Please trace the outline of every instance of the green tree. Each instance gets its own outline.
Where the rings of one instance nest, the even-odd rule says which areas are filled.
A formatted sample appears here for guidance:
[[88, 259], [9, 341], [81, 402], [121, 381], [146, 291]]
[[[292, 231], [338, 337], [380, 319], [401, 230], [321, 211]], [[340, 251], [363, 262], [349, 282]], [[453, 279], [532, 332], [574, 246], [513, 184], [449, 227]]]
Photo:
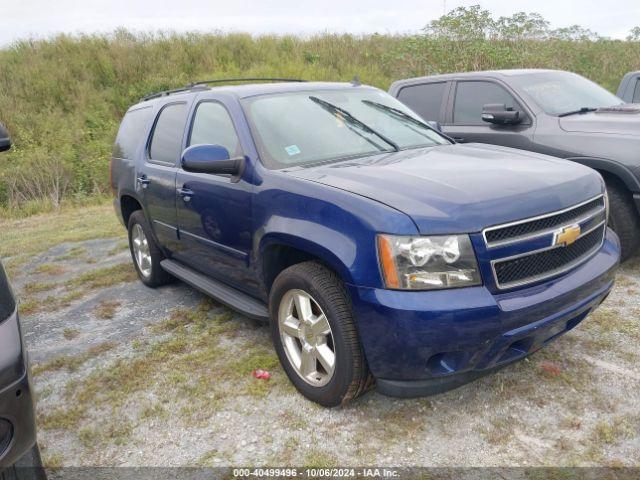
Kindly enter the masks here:
[[640, 41], [640, 26], [635, 26], [630, 32], [629, 36], [627, 36], [627, 40], [630, 41]]
[[543, 40], [549, 36], [549, 22], [543, 18], [540, 14], [536, 13], [518, 12], [509, 17], [500, 17], [494, 24], [494, 36], [500, 39], [513, 40]]
[[424, 29], [425, 33], [430, 36], [455, 40], [475, 40], [484, 39], [488, 37], [494, 29], [495, 23], [488, 10], [483, 10], [480, 5], [474, 5], [470, 7], [459, 7], [435, 20], [431, 21]]

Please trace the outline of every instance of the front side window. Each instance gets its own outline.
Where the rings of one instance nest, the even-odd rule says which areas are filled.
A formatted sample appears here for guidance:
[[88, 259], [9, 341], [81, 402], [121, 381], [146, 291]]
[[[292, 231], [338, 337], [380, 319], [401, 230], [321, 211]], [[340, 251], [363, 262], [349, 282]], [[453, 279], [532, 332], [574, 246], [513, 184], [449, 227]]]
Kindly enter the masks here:
[[236, 157], [241, 155], [241, 151], [240, 142], [230, 116], [224, 106], [216, 102], [206, 101], [198, 105], [193, 122], [189, 141], [189, 145], [204, 144], [220, 145], [224, 147], [228, 150], [231, 157]]
[[187, 106], [183, 103], [177, 104], [169, 104], [162, 109], [156, 121], [149, 149], [150, 161], [175, 165], [179, 158], [182, 152], [182, 142], [186, 119], [187, 111]]
[[261, 157], [266, 166], [274, 169], [328, 162], [407, 149], [446, 144], [450, 142], [427, 126], [419, 116], [393, 97], [378, 89], [325, 90], [298, 92], [255, 97], [244, 101], [247, 115], [254, 131]]
[[401, 89], [398, 95], [398, 99], [416, 112], [424, 119], [428, 121], [439, 121], [441, 106], [446, 84], [444, 81], [438, 83], [424, 84], [407, 86]]
[[520, 109], [512, 95], [501, 86], [494, 83], [481, 81], [466, 81], [457, 83], [454, 107], [453, 120], [454, 125], [487, 125], [482, 119], [482, 113], [484, 105], [489, 104], [505, 104], [507, 108]]
[[640, 80], [639, 78], [636, 82], [636, 85], [633, 98], [633, 103], [640, 103]]
[[557, 115], [574, 111], [584, 108], [599, 108], [615, 106], [623, 103], [621, 99], [597, 84], [579, 75], [568, 72], [544, 72], [542, 73], [514, 76], [513, 81], [514, 86], [531, 97], [533, 101], [549, 115]]

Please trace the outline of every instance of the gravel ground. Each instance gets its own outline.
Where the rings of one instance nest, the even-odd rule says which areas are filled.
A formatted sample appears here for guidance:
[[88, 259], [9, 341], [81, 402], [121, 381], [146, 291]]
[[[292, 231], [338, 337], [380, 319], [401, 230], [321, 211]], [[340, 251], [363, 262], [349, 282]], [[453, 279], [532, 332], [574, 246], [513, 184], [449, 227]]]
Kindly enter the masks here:
[[[324, 409], [304, 399], [289, 384], [270, 345], [268, 328], [221, 307], [180, 282], [154, 291], [135, 280], [123, 237], [59, 244], [12, 270], [16, 291], [22, 299], [22, 322], [33, 370], [38, 402], [39, 437], [45, 462], [50, 466], [219, 466], [231, 465], [312, 466], [350, 465], [435, 466], [640, 466], [640, 370], [639, 366], [640, 262], [632, 262], [621, 269], [614, 292], [600, 309], [573, 330], [530, 358], [453, 391], [423, 399], [397, 400], [371, 392], [346, 408]], [[252, 378], [253, 368], [267, 368], [273, 376], [267, 381]]]

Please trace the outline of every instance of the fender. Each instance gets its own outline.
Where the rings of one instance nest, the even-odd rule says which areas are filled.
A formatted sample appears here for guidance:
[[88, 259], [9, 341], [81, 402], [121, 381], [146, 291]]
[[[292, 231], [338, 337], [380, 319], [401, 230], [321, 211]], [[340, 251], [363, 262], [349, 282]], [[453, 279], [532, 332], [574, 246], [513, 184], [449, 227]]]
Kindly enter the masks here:
[[567, 160], [574, 161], [597, 170], [604, 171], [619, 178], [632, 193], [636, 193], [640, 192], [640, 182], [629, 168], [624, 165], [609, 159], [589, 157], [568, 157]]
[[258, 258], [263, 259], [266, 248], [272, 245], [282, 245], [294, 248], [317, 258], [337, 272], [345, 283], [354, 284], [354, 279], [351, 269], [356, 261], [356, 254], [362, 255], [357, 250], [355, 242], [341, 233], [325, 226], [302, 220], [284, 219], [289, 225], [296, 227], [288, 231], [263, 231], [261, 236], [255, 235], [258, 246], [254, 251], [258, 252]]

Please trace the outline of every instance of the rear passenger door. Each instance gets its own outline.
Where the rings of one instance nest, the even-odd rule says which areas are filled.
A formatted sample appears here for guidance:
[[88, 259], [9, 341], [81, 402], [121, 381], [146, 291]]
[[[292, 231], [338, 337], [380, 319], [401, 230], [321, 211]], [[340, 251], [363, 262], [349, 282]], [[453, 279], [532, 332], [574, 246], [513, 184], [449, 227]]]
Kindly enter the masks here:
[[181, 155], [188, 107], [187, 102], [173, 102], [163, 106], [157, 114], [147, 146], [145, 162], [136, 173], [136, 188], [142, 197], [147, 215], [158, 240], [165, 249], [173, 251], [178, 247], [175, 182], [178, 162]]
[[[496, 81], [486, 80], [468, 80], [456, 82], [453, 95], [447, 109], [446, 119], [443, 123], [443, 131], [455, 140], [462, 143], [473, 142], [494, 144], [523, 149], [530, 149], [534, 130], [533, 117], [505, 86]], [[519, 125], [496, 125], [482, 121], [482, 114], [483, 106], [492, 103], [504, 104], [522, 112], [524, 119]]]
[[[220, 279], [250, 293], [255, 293], [257, 285], [253, 276], [249, 275], [248, 260], [252, 245], [251, 198], [252, 186], [242, 178], [235, 179], [228, 175], [189, 172], [179, 169], [176, 184], [178, 194], [177, 203], [177, 212], [181, 246], [177, 259], [206, 274]], [[191, 116], [186, 146], [201, 144], [221, 145], [228, 150], [231, 158], [243, 156], [243, 150], [232, 117], [223, 101], [216, 98], [205, 98], [196, 103]]]
[[442, 123], [444, 117], [446, 105], [446, 97], [448, 93], [449, 85], [447, 81], [409, 85], [401, 88], [397, 95], [398, 99], [427, 121], [434, 121]]

